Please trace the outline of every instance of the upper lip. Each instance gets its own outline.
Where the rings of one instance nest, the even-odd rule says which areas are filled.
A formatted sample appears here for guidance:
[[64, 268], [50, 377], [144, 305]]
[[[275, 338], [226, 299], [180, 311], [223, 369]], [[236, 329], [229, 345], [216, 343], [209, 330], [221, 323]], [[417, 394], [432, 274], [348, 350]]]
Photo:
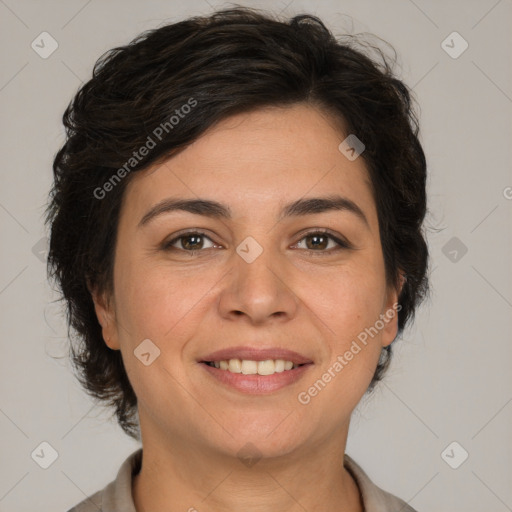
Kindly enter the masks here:
[[219, 350], [211, 353], [199, 359], [200, 362], [211, 362], [234, 359], [259, 361], [280, 359], [293, 362], [295, 364], [303, 364], [312, 363], [312, 360], [296, 352], [282, 348], [258, 348], [243, 346], [238, 346]]

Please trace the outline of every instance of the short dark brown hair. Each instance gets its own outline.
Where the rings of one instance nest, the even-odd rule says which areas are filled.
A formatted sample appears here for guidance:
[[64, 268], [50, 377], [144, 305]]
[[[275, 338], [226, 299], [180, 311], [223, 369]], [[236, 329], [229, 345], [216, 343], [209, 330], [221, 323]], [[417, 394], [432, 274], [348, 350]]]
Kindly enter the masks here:
[[[426, 160], [418, 138], [419, 127], [409, 88], [394, 76], [391, 59], [378, 47], [348, 35], [336, 38], [316, 16], [303, 14], [284, 21], [255, 9], [236, 7], [188, 19], [145, 32], [125, 46], [114, 48], [99, 58], [94, 67], [92, 78], [80, 88], [62, 116], [67, 139], [53, 161], [54, 179], [46, 220], [51, 229], [48, 263], [49, 276], [59, 284], [67, 306], [71, 356], [80, 382], [89, 394], [114, 408], [119, 424], [129, 436], [140, 439], [137, 417], [137, 399], [124, 368], [120, 351], [110, 349], [104, 342], [88, 285], [102, 291], [112, 292], [114, 255], [119, 214], [124, 191], [134, 173], [176, 154], [200, 137], [208, 128], [229, 116], [267, 106], [312, 105], [343, 123], [349, 134], [355, 134], [365, 145], [363, 157], [371, 178], [373, 196], [376, 203], [387, 282], [399, 288], [401, 273], [407, 277], [399, 297], [399, 336], [428, 291], [428, 249], [421, 227], [426, 213]], [[391, 346], [384, 348], [369, 389], [380, 379], [390, 362]], [[134, 151], [148, 145], [149, 137], [156, 143], [143, 158], [134, 160]]]

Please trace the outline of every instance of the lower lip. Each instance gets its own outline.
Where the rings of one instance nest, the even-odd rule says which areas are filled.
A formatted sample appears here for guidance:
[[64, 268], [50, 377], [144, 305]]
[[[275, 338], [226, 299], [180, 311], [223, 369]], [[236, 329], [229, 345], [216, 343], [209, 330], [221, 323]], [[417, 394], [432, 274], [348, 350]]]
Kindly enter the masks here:
[[199, 363], [210, 375], [222, 383], [239, 391], [244, 393], [257, 394], [266, 394], [281, 389], [298, 381], [312, 365], [312, 363], [302, 365], [294, 369], [272, 374], [267, 376], [257, 375], [247, 375], [240, 373], [233, 373], [227, 370], [222, 370], [208, 365], [204, 363]]

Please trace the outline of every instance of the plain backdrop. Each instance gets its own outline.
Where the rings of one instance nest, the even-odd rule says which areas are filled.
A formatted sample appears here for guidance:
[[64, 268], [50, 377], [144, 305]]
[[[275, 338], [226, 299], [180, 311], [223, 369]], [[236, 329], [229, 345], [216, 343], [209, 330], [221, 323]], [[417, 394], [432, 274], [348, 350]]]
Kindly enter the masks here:
[[[401, 497], [421, 512], [480, 512], [512, 510], [512, 374], [512, 285], [512, 180], [511, 165], [512, 127], [511, 0], [332, 0], [239, 2], [288, 16], [306, 12], [318, 15], [336, 34], [370, 32], [393, 44], [400, 57], [399, 75], [412, 87], [421, 109], [421, 138], [429, 164], [429, 212], [426, 222], [432, 261], [432, 298], [418, 310], [416, 322], [396, 345], [392, 368], [372, 396], [365, 398], [353, 416], [347, 451], [379, 486]], [[165, 1], [78, 0], [60, 1], [0, 0], [2, 63], [0, 68], [1, 150], [0, 224], [2, 237], [0, 275], [1, 354], [0, 361], [0, 512], [64, 511], [113, 480], [122, 461], [138, 446], [80, 388], [68, 364], [65, 318], [46, 279], [43, 213], [52, 178], [51, 161], [64, 140], [61, 115], [82, 82], [90, 78], [93, 64], [104, 51], [128, 42], [144, 30], [229, 5], [215, 0]], [[59, 455], [51, 466], [44, 470], [31, 455], [47, 442]], [[59, 47], [45, 59], [31, 45], [46, 31]]]

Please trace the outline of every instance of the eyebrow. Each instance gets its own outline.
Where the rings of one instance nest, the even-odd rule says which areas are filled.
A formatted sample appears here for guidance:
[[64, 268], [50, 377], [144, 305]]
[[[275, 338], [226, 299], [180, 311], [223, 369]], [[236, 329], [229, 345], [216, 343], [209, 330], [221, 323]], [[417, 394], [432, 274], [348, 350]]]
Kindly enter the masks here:
[[[353, 200], [337, 195], [325, 197], [302, 198], [286, 205], [282, 209], [278, 220], [282, 220], [287, 217], [294, 217], [322, 213], [330, 211], [345, 211], [353, 214], [362, 221], [369, 229], [370, 226], [367, 218], [361, 208]], [[180, 199], [168, 198], [158, 203], [149, 210], [142, 218], [139, 223], [139, 227], [146, 225], [154, 218], [165, 213], [176, 211], [182, 211], [214, 218], [230, 220], [232, 217], [230, 207], [215, 201], [204, 199]]]

